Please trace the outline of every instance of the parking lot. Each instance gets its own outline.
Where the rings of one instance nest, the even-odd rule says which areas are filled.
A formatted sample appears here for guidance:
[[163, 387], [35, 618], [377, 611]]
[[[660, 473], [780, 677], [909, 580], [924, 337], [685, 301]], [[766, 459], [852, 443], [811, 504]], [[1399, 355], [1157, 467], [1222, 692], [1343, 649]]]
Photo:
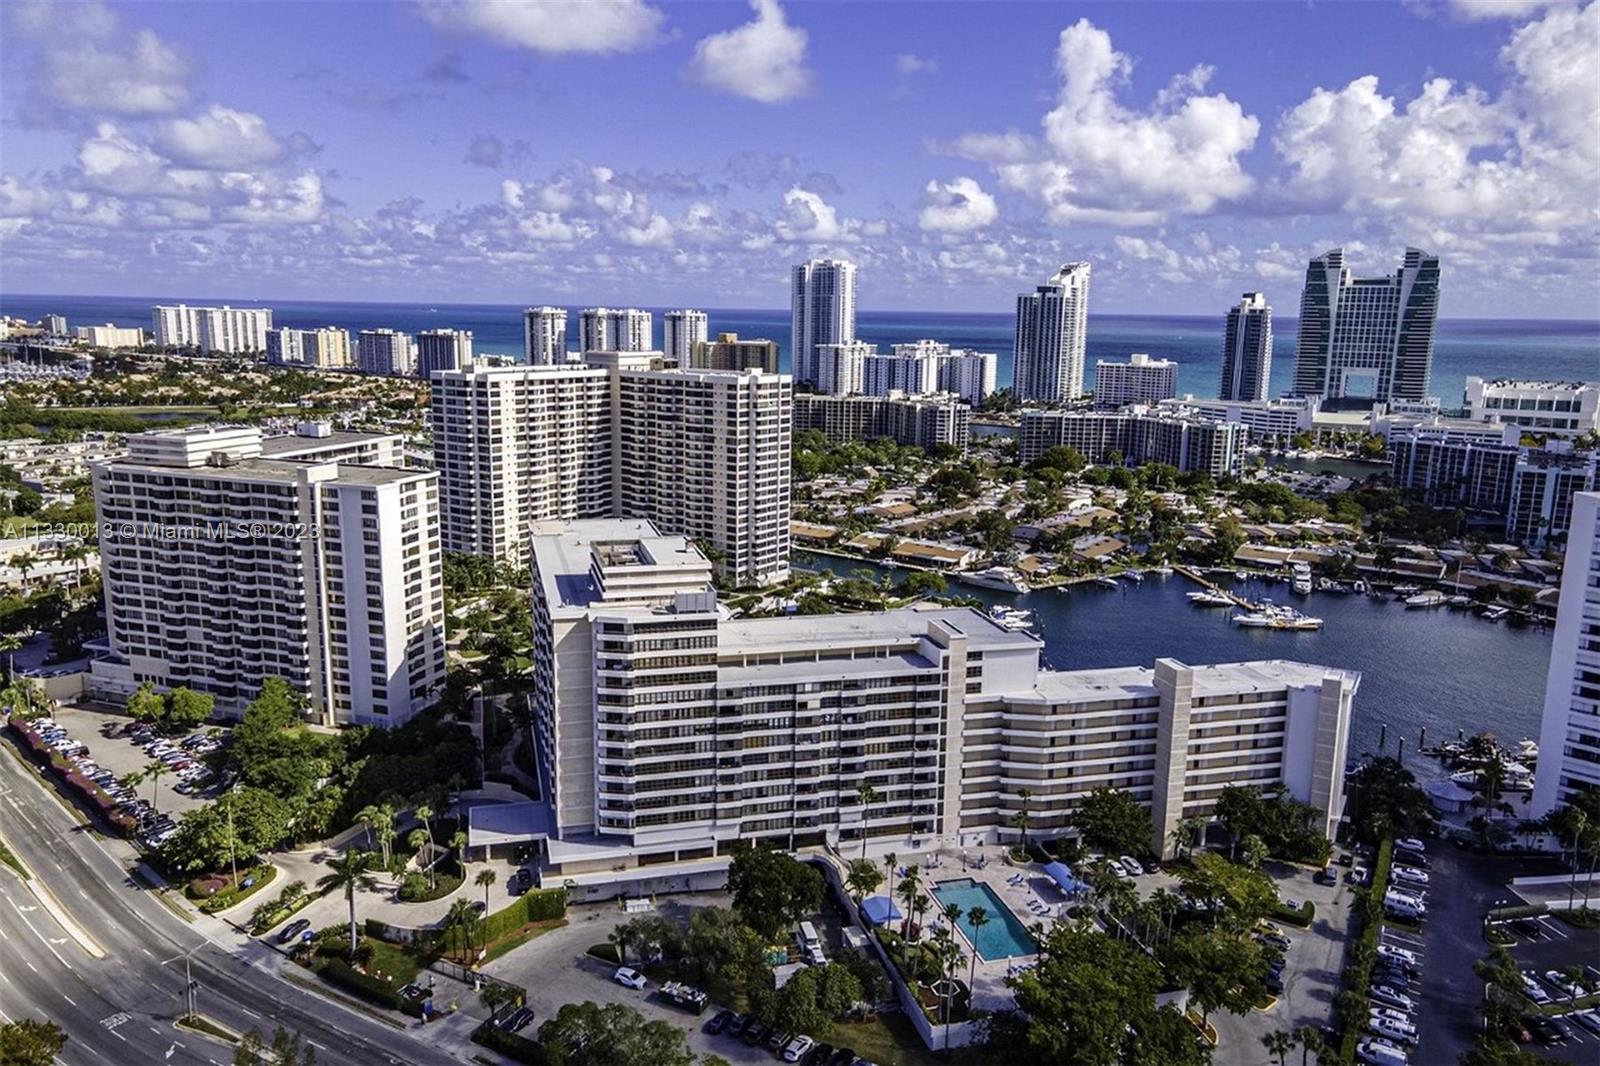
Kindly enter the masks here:
[[[145, 771], [154, 760], [143, 747], [119, 731], [136, 723], [124, 715], [63, 705], [53, 717], [74, 738], [88, 746], [92, 760], [121, 780], [129, 774]], [[179, 780], [177, 773], [167, 772], [152, 781], [146, 779], [136, 787], [138, 797], [151, 801], [158, 811], [176, 814], [199, 806], [212, 797], [206, 793], [191, 795], [177, 791]], [[175, 745], [190, 733], [168, 738]], [[216, 727], [206, 727], [198, 732], [207, 732]], [[108, 735], [114, 729], [119, 735]]]
[[1210, 1018], [1220, 1037], [1212, 1060], [1220, 1066], [1243, 1066], [1263, 1062], [1261, 1037], [1269, 1033], [1303, 1026], [1322, 1027], [1332, 1023], [1334, 999], [1341, 986], [1345, 952], [1352, 920], [1350, 888], [1342, 881], [1332, 886], [1316, 883], [1312, 870], [1267, 862], [1262, 870], [1272, 876], [1283, 899], [1310, 900], [1315, 906], [1315, 916], [1308, 930], [1278, 922], [1291, 943], [1284, 956], [1283, 989], [1272, 1008], [1239, 1016], [1216, 1011]]

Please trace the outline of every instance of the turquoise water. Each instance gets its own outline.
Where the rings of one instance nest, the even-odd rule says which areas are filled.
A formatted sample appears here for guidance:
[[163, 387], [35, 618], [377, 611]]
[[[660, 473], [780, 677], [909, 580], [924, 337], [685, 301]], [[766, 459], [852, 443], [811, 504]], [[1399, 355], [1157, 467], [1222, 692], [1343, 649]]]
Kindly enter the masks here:
[[[1430, 389], [1448, 407], [1459, 407], [1466, 375], [1593, 380], [1600, 371], [1600, 321], [1440, 319]], [[384, 326], [410, 332], [443, 327], [471, 330], [479, 352], [520, 356], [523, 350], [521, 306], [331, 302], [263, 298], [227, 301], [236, 306], [271, 306], [275, 325], [298, 327], [334, 326], [354, 330]], [[1204, 397], [1217, 395], [1224, 306], [1215, 316], [1089, 315], [1086, 382], [1092, 389], [1094, 363], [1099, 359], [1123, 359], [1133, 351], [1179, 362], [1179, 392]], [[891, 344], [926, 338], [998, 353], [998, 383], [1008, 385], [1012, 378], [1013, 312], [1004, 306], [988, 313], [858, 311], [857, 335], [887, 351]], [[110, 322], [149, 329], [152, 304], [182, 301], [202, 305], [224, 302], [192, 294], [168, 294], [158, 297], [59, 296], [0, 293], [0, 312], [34, 320], [47, 313], [65, 314], [72, 325]], [[773, 339], [783, 348], [782, 367], [788, 367], [789, 313], [787, 309], [710, 309], [710, 330]], [[1274, 353], [1269, 393], [1277, 396], [1288, 389], [1293, 370], [1296, 320], [1281, 310], [1274, 318]], [[569, 339], [576, 342], [576, 307], [569, 325]], [[661, 309], [655, 309], [657, 338], [662, 324]], [[619, 294], [612, 303], [627, 303]]]
[[[1024, 925], [988, 885], [968, 879], [935, 883], [930, 892], [942, 904], [957, 904], [963, 912], [957, 924], [970, 943], [974, 944], [980, 956], [987, 961], [1036, 954], [1039, 948]], [[985, 907], [989, 921], [980, 930], [975, 930], [967, 914], [975, 906]]]

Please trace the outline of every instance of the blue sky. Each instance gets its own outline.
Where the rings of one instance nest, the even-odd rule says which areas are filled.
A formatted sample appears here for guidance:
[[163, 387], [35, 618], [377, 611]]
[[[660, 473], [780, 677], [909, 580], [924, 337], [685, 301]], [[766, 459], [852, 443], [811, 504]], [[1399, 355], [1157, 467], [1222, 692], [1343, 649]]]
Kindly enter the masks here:
[[1377, 3], [844, 3], [453, 0], [335, 3], [6, 3], [0, 93], [0, 287], [3, 291], [505, 302], [785, 305], [787, 264], [814, 254], [845, 254], [861, 263], [860, 300], [868, 308], [999, 310], [1064, 260], [1088, 259], [1096, 267], [1092, 306], [1104, 312], [1215, 313], [1250, 288], [1292, 315], [1306, 258], [1342, 243], [1364, 274], [1391, 271], [1408, 243], [1445, 257], [1444, 315], [1596, 317], [1600, 303], [1600, 7], [1556, 0]]

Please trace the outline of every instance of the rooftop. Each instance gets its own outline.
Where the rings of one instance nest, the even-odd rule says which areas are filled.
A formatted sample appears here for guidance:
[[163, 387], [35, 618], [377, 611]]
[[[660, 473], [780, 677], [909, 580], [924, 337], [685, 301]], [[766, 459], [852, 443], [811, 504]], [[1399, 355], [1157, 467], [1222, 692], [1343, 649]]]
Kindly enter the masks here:
[[719, 629], [719, 646], [757, 654], [789, 650], [811, 652], [824, 645], [879, 645], [914, 641], [925, 634], [929, 623], [936, 622], [967, 636], [971, 650], [1040, 648], [1041, 642], [1031, 636], [1006, 630], [972, 607], [944, 607], [929, 609], [909, 607], [886, 611], [852, 614], [786, 616], [777, 618], [739, 619], [725, 621]]
[[[1263, 660], [1254, 662], [1216, 664], [1193, 667], [1193, 696], [1200, 697], [1245, 691], [1260, 692], [1280, 690], [1289, 687], [1319, 686], [1325, 678], [1347, 676], [1359, 684], [1359, 674], [1288, 660]], [[1153, 667], [1130, 667], [1064, 672], [1041, 670], [1034, 688], [1040, 702], [1082, 702], [1129, 698], [1148, 698], [1156, 695]]]
[[261, 453], [264, 458], [288, 458], [298, 454], [338, 447], [347, 447], [363, 443], [399, 439], [399, 434], [346, 431], [334, 431], [322, 436], [314, 436], [296, 433], [267, 437], [261, 440]]

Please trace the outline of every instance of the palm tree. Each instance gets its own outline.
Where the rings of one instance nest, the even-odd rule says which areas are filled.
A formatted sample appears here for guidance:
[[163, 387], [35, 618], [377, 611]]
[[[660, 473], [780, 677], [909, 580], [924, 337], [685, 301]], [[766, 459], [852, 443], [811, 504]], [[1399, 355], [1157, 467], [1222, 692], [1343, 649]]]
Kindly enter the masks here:
[[973, 950], [971, 954], [969, 973], [969, 999], [975, 978], [975, 967], [977, 959], [976, 942], [982, 929], [989, 921], [987, 909], [981, 905], [975, 905], [968, 911], [967, 916], [973, 932]]
[[356, 818], [365, 828], [367, 849], [372, 850], [374, 829], [379, 819], [379, 808], [375, 805], [367, 805], [357, 812]]
[[870, 805], [878, 799], [878, 792], [868, 783], [862, 780], [857, 787], [857, 794], [863, 808], [862, 835], [862, 856], [865, 860], [869, 833], [867, 821], [870, 815]]
[[396, 812], [393, 807], [387, 804], [382, 804], [377, 807], [374, 813], [374, 826], [381, 852], [383, 865], [387, 868], [392, 862], [392, 845], [395, 835]]
[[21, 552], [11, 556], [11, 565], [21, 573], [25, 583], [27, 574], [38, 563], [38, 557], [29, 552]]
[[471, 902], [463, 898], [457, 898], [452, 904], [444, 923], [445, 929], [460, 929], [462, 938], [462, 963], [467, 964], [471, 957], [473, 927], [477, 919], [476, 911]]
[[626, 964], [626, 952], [629, 945], [635, 941], [638, 932], [631, 921], [618, 926], [609, 934], [608, 940], [617, 947], [619, 964]]
[[1260, 1039], [1268, 1054], [1277, 1057], [1279, 1066], [1286, 1066], [1286, 1056], [1296, 1045], [1295, 1037], [1290, 1033], [1283, 1030], [1263, 1035]]
[[1018, 789], [1017, 794], [1021, 805], [1012, 822], [1022, 833], [1024, 852], [1028, 848], [1029, 840], [1029, 830], [1031, 823], [1030, 802], [1032, 791], [1026, 787]]
[[417, 819], [423, 823], [423, 827], [428, 833], [428, 839], [432, 841], [431, 820], [434, 814], [432, 807], [425, 803], [416, 806], [414, 813]]
[[900, 884], [898, 893], [906, 905], [903, 917], [902, 936], [908, 934], [920, 887], [919, 868], [915, 865], [907, 867]]
[[354, 959], [358, 946], [355, 894], [358, 888], [364, 891], [372, 891], [377, 885], [370, 872], [375, 866], [375, 858], [371, 852], [352, 849], [329, 861], [329, 872], [318, 880], [318, 887], [326, 892], [343, 891], [349, 910], [350, 958]]
[[893, 851], [886, 853], [883, 860], [887, 871], [888, 889], [888, 894], [891, 901], [894, 897], [894, 882], [897, 866], [897, 856]]
[[1197, 816], [1192, 816], [1180, 819], [1171, 836], [1177, 848], [1186, 855], [1192, 855], [1194, 849], [1198, 844], [1204, 831], [1206, 823], [1204, 818]]
[[[419, 862], [426, 861], [429, 857], [423, 854], [424, 846], [430, 843], [430, 838], [426, 829], [418, 828], [411, 831], [407, 837], [407, 845], [414, 850], [414, 856]], [[430, 884], [431, 888], [432, 863], [429, 862]]]
[[1309, 1066], [1308, 1059], [1314, 1055], [1320, 1064], [1330, 1049], [1321, 1032], [1317, 1027], [1309, 1025], [1302, 1025], [1294, 1031], [1294, 1037], [1298, 1042], [1302, 1051], [1302, 1066]]
[[475, 884], [482, 887], [484, 892], [484, 911], [486, 915], [489, 907], [489, 889], [497, 881], [497, 872], [491, 868], [486, 868], [478, 873], [474, 881]]
[[159, 799], [157, 784], [159, 778], [171, 772], [171, 767], [159, 760], [152, 760], [142, 773], [142, 778], [148, 780], [152, 783], [152, 809], [155, 813], [159, 813], [158, 803]]
[[456, 859], [464, 874], [466, 863], [465, 851], [469, 838], [466, 832], [459, 830], [450, 837], [449, 845], [456, 855]]

